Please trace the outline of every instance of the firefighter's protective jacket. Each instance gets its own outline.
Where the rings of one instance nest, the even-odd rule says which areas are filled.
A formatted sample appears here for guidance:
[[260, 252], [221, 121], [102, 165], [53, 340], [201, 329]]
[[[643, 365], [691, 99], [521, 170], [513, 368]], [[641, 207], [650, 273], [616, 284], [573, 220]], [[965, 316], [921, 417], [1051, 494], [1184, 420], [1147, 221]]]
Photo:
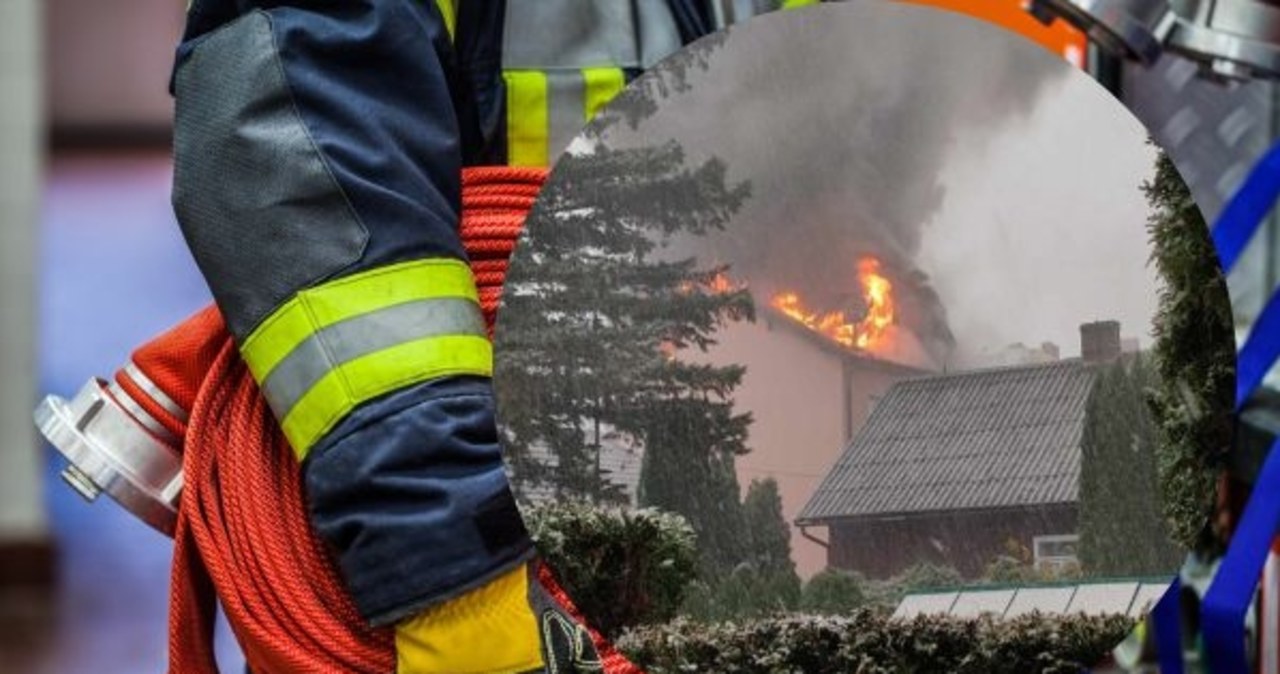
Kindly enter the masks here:
[[193, 0], [172, 78], [176, 102], [174, 206], [184, 235], [241, 352], [303, 466], [312, 526], [331, 547], [359, 610], [373, 624], [393, 623], [501, 577], [534, 554], [503, 472], [491, 389], [492, 354], [458, 234], [461, 166], [475, 164], [547, 164], [593, 112], [640, 72], [671, 52], [731, 20], [786, 2], [667, 0], [340, 0]]

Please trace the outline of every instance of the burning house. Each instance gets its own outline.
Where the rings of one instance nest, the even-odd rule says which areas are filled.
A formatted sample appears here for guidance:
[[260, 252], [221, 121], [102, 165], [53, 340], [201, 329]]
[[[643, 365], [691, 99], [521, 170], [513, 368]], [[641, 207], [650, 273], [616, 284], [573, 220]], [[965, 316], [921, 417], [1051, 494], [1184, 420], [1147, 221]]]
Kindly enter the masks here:
[[832, 567], [856, 570], [873, 577], [888, 577], [920, 561], [947, 564], [973, 577], [1013, 539], [1031, 551], [1040, 564], [1073, 562], [1077, 535], [1080, 447], [1089, 396], [1101, 364], [1115, 361], [1122, 353], [1119, 322], [1106, 321], [1081, 325], [1081, 358], [916, 378], [891, 385], [796, 518], [797, 526], [827, 528], [827, 563]]
[[[863, 423], [881, 395], [902, 380], [933, 374], [935, 366], [903, 319], [902, 301], [915, 301], [908, 288], [898, 288], [877, 259], [866, 256], [857, 262], [856, 284], [851, 290], [854, 306], [841, 309], [813, 309], [802, 292], [790, 289], [764, 290], [764, 281], [755, 282], [753, 290], [759, 315], [756, 323], [732, 323], [716, 333], [717, 344], [706, 354], [684, 356], [721, 364], [738, 363], [747, 365], [743, 381], [734, 394], [736, 409], [751, 412], [750, 453], [737, 460], [738, 479], [744, 490], [753, 479], [773, 478], [778, 484], [786, 520], [796, 518], [843, 447]], [[827, 566], [827, 550], [792, 529], [792, 555], [799, 573], [805, 578]]]
[[[846, 298], [834, 308], [826, 300], [794, 288], [770, 287], [767, 273], [747, 280], [721, 272], [700, 283], [689, 282], [683, 292], [724, 293], [749, 289], [757, 310], [756, 322], [732, 322], [716, 330], [716, 343], [707, 351], [669, 348], [667, 357], [719, 365], [738, 364], [747, 366], [741, 383], [733, 392], [735, 410], [752, 414], [748, 445], [752, 451], [736, 460], [737, 478], [744, 491], [753, 479], [772, 478], [778, 483], [785, 520], [794, 521], [839, 453], [864, 422], [879, 397], [898, 382], [935, 373], [935, 360], [917, 337], [917, 315], [936, 317], [941, 309], [921, 308], [937, 299], [909, 275], [898, 273], [874, 257], [861, 257], [852, 263], [849, 288], [831, 294]], [[598, 463], [607, 480], [634, 504], [644, 451], [605, 428]], [[806, 578], [827, 566], [827, 551], [816, 542], [803, 537], [793, 527], [791, 539], [792, 555], [799, 573]], [[521, 496], [535, 503], [556, 498], [550, 486], [526, 486]], [[554, 471], [558, 459], [547, 448], [531, 447], [530, 456]], [[943, 329], [943, 342], [951, 338]]]

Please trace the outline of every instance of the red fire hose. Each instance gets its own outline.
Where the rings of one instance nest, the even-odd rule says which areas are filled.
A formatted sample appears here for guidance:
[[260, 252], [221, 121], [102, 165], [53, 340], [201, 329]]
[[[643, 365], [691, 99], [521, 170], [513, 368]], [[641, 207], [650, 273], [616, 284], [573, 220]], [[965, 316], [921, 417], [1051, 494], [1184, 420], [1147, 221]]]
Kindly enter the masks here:
[[[212, 643], [216, 598], [220, 603], [254, 674], [334, 673], [341, 672], [384, 674], [396, 671], [393, 631], [365, 627], [322, 544], [310, 529], [301, 474], [293, 454], [215, 310], [209, 308], [137, 352], [134, 360], [182, 404], [192, 395], [190, 419], [185, 424], [155, 405], [146, 405], [166, 427], [185, 438], [183, 465], [184, 483], [176, 526], [170, 602], [170, 674], [218, 674]], [[547, 172], [543, 169], [488, 167], [464, 171], [462, 237], [475, 275], [486, 322], [491, 336], [509, 256]], [[593, 631], [607, 674], [642, 674], [638, 669]], [[565, 606], [573, 607], [544, 566], [538, 578]]]

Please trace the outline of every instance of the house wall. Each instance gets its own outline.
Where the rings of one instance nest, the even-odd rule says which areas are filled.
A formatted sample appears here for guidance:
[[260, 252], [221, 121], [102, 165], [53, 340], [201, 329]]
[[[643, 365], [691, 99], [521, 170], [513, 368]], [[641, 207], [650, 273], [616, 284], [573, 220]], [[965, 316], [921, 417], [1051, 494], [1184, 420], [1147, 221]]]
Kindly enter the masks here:
[[1074, 504], [1027, 509], [973, 512], [958, 512], [871, 521], [851, 521], [838, 522], [829, 527], [830, 538], [829, 559], [832, 567], [858, 571], [872, 578], [887, 578], [916, 563], [927, 562], [952, 566], [967, 577], [977, 577], [993, 558], [1005, 552], [1008, 540], [1016, 540], [1030, 550], [1034, 536], [1077, 533], [1078, 513]]
[[861, 364], [857, 361], [847, 361], [845, 366], [849, 373], [844, 383], [849, 387], [845, 399], [849, 407], [847, 420], [848, 424], [847, 433], [842, 435], [840, 448], [829, 455], [830, 459], [823, 474], [829, 472], [847, 444], [862, 427], [878, 401], [892, 385], [912, 375], [902, 371], [882, 369]]
[[[847, 442], [846, 422], [851, 420], [854, 433], [862, 425], [875, 402], [893, 383], [906, 376], [905, 371], [882, 370], [874, 367], [855, 367], [850, 371], [848, 396], [844, 391], [843, 359], [834, 351], [822, 347], [798, 329], [763, 316], [754, 323], [735, 323], [716, 333], [719, 343], [702, 356], [685, 355], [681, 357], [721, 365], [740, 363], [747, 366], [742, 384], [735, 393], [735, 410], [753, 414], [749, 440], [751, 453], [737, 460], [737, 473], [744, 495], [751, 480], [772, 477], [778, 482], [786, 520], [792, 523], [819, 485], [823, 476], [830, 471]], [[807, 578], [827, 566], [827, 549], [801, 536], [793, 525], [791, 532], [792, 557], [801, 576]], [[844, 405], [848, 404], [850, 414], [847, 420]]]

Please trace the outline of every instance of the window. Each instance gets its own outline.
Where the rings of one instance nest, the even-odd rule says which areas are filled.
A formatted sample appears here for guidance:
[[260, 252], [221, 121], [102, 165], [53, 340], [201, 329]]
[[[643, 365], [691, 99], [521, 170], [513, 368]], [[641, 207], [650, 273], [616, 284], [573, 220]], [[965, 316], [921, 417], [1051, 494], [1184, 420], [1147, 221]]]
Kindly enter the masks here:
[[1034, 563], [1037, 568], [1051, 570], [1060, 570], [1078, 564], [1078, 552], [1079, 535], [1055, 535], [1037, 536], [1033, 538]]

